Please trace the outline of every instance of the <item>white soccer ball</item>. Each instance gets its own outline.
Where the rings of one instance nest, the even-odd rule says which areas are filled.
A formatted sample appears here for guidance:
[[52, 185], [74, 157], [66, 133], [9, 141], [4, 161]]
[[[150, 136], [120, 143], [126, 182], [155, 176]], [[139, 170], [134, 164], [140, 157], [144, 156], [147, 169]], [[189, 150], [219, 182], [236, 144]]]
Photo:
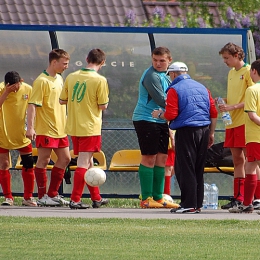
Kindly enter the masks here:
[[171, 203], [174, 203], [174, 201], [171, 196], [167, 194], [163, 194], [163, 198], [167, 201]]
[[106, 180], [106, 174], [103, 170], [99, 168], [94, 168], [94, 167], [87, 170], [84, 176], [85, 182], [89, 185], [93, 187], [97, 186], [101, 186]]

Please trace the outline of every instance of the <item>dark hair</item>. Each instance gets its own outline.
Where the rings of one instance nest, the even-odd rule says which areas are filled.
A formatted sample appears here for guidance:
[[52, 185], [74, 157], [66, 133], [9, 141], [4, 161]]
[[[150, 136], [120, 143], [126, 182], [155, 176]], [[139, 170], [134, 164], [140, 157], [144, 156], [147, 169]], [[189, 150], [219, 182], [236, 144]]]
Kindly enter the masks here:
[[260, 77], [260, 59], [259, 59], [255, 61], [251, 64], [251, 70], [255, 69]]
[[5, 75], [4, 80], [6, 86], [9, 82], [9, 85], [12, 85], [21, 81], [21, 78], [18, 72], [14, 71], [9, 71], [11, 72], [7, 72]]
[[61, 49], [53, 49], [49, 54], [49, 63], [50, 63], [54, 60], [60, 60], [58, 59], [62, 58], [70, 59], [70, 56], [65, 50]]
[[88, 54], [87, 58], [87, 62], [90, 63], [100, 65], [104, 60], [105, 62], [106, 57], [105, 52], [98, 48], [96, 49], [92, 49]]
[[166, 47], [159, 47], [155, 48], [152, 52], [152, 55], [162, 55], [167, 54], [167, 56], [170, 60], [172, 58], [170, 50]]
[[229, 53], [230, 55], [235, 56], [237, 53], [238, 55], [239, 60], [243, 60], [245, 58], [245, 54], [242, 48], [239, 46], [233, 43], [230, 42], [226, 44], [219, 52], [220, 55], [224, 53], [225, 52]]

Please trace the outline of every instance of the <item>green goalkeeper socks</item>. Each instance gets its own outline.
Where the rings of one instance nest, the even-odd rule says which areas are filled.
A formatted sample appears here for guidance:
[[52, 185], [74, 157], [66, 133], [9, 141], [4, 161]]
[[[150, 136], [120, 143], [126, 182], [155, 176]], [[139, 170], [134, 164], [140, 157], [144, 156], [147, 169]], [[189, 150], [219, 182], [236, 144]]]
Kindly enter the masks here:
[[153, 179], [153, 198], [154, 200], [158, 200], [162, 199], [162, 195], [164, 190], [165, 174], [165, 169], [164, 167], [154, 166], [153, 172], [154, 170]]
[[154, 169], [152, 168], [147, 167], [141, 164], [140, 163], [139, 171], [139, 175], [141, 190], [142, 200], [146, 200], [148, 197], [152, 197], [153, 189], [153, 179]]

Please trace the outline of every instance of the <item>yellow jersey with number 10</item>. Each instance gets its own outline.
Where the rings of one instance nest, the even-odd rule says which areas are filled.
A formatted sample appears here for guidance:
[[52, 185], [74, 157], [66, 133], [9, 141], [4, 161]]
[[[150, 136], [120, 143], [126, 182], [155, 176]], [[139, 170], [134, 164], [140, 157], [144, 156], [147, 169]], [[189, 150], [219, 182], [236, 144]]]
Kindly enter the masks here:
[[75, 136], [94, 136], [101, 135], [102, 117], [102, 111], [99, 107], [99, 105], [103, 105], [109, 103], [109, 93], [108, 84], [106, 78], [96, 72], [96, 71], [88, 69], [82, 69], [68, 75], [65, 81], [63, 90], [61, 94], [60, 99], [68, 102], [67, 104], [68, 114], [67, 118], [66, 131], [68, 135]]

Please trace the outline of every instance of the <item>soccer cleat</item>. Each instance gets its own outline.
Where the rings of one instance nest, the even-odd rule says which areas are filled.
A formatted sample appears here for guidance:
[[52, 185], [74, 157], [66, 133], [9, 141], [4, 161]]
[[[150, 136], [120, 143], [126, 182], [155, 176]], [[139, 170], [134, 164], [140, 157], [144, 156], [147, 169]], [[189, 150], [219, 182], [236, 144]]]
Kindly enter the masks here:
[[259, 210], [260, 208], [260, 199], [256, 199], [253, 201], [253, 205], [254, 209]]
[[142, 200], [140, 203], [140, 207], [143, 208], [164, 208], [164, 206], [160, 203], [156, 202], [158, 201], [153, 200], [153, 198], [152, 197], [148, 197], [146, 200]]
[[69, 203], [69, 207], [72, 209], [87, 209], [91, 207], [87, 204], [82, 203], [81, 201], [79, 202], [70, 201]]
[[5, 202], [4, 200], [1, 205], [4, 206], [13, 206], [13, 199], [9, 198], [5, 198]]
[[163, 205], [164, 208], [179, 208], [180, 206], [179, 204], [173, 203], [168, 201], [163, 198], [159, 200], [157, 200], [155, 201]]
[[180, 208], [175, 208], [174, 210], [174, 208], [169, 211], [172, 213], [182, 213], [180, 214], [184, 213], [193, 214], [200, 213], [200, 210], [199, 209], [191, 208], [184, 208], [178, 207]]
[[229, 209], [235, 207], [233, 206], [237, 206], [241, 205], [242, 202], [233, 198], [231, 198], [229, 203], [226, 204], [221, 206], [221, 209]]
[[252, 213], [254, 210], [254, 208], [252, 204], [251, 204], [247, 206], [244, 206], [241, 202], [241, 204], [237, 206], [233, 206], [235, 207], [229, 209], [229, 212], [232, 213]]
[[37, 205], [37, 204], [34, 198], [31, 198], [27, 200], [25, 199], [23, 199], [22, 204], [23, 206], [36, 207]]
[[57, 196], [53, 197], [51, 197], [52, 200], [59, 203], [61, 207], [62, 206], [69, 206], [69, 201], [63, 199], [63, 196], [62, 196], [58, 194]]
[[61, 206], [61, 204], [59, 202], [55, 201], [46, 194], [42, 197], [43, 198], [37, 200], [37, 205], [40, 206], [50, 207]]
[[109, 201], [108, 199], [103, 199], [103, 198], [99, 201], [93, 201], [92, 203], [92, 207], [95, 208], [100, 208], [102, 205], [106, 205], [110, 202]]

